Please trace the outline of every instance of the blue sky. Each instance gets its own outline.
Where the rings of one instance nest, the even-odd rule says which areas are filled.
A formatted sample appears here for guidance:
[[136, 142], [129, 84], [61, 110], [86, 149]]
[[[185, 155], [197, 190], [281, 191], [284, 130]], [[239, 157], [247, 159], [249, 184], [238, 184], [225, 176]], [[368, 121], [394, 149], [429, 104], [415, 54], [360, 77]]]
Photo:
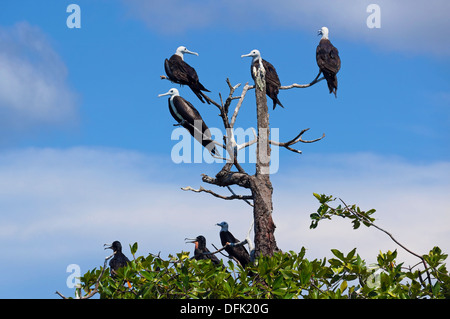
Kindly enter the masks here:
[[[279, 169], [272, 177], [274, 188], [274, 216], [278, 246], [284, 250], [307, 248], [311, 258], [325, 258], [334, 247], [347, 252], [355, 247], [363, 258], [374, 262], [378, 251], [398, 248], [387, 238], [371, 229], [353, 231], [350, 224], [339, 220], [325, 223], [315, 230], [309, 230], [309, 216], [318, 206], [312, 192], [332, 194], [365, 209], [376, 208], [379, 222], [413, 250], [424, 254], [436, 244], [448, 253], [450, 238], [450, 211], [445, 200], [450, 190], [450, 77], [449, 21], [445, 14], [450, 8], [448, 1], [376, 1], [381, 10], [381, 29], [369, 29], [366, 24], [368, 1], [282, 1], [275, 4], [269, 1], [119, 1], [22, 1], [6, 1], [0, 4], [0, 232], [3, 247], [2, 273], [9, 273], [0, 289], [0, 298], [56, 298], [55, 289], [73, 297], [73, 290], [66, 287], [67, 265], [78, 264], [83, 272], [103, 264], [103, 244], [119, 239], [129, 254], [128, 245], [138, 241], [141, 254], [162, 252], [166, 254], [193, 249], [184, 243], [184, 238], [204, 234], [209, 243], [219, 244], [217, 222], [227, 220], [236, 237], [244, 237], [251, 221], [251, 211], [244, 203], [223, 201], [200, 194], [182, 192], [180, 186], [202, 187], [200, 173], [213, 175], [221, 168], [220, 164], [176, 164], [171, 160], [173, 121], [167, 107], [167, 99], [156, 97], [174, 85], [158, 77], [164, 74], [163, 62], [182, 44], [200, 56], [186, 56], [186, 61], [196, 68], [201, 81], [211, 92], [212, 99], [228, 95], [227, 76], [233, 84], [250, 82], [250, 60], [239, 57], [255, 48], [277, 68], [282, 84], [309, 83], [316, 75], [315, 49], [319, 40], [317, 30], [324, 25], [330, 28], [330, 39], [339, 50], [342, 62], [337, 99], [328, 93], [325, 81], [306, 89], [282, 90], [278, 96], [285, 107], [270, 111], [271, 128], [278, 128], [281, 141], [289, 140], [303, 128], [311, 128], [304, 138], [313, 139], [325, 133], [326, 137], [318, 143], [298, 145], [303, 155], [279, 149]], [[194, 104], [210, 127], [222, 128], [216, 107], [200, 103], [190, 90], [178, 87], [181, 95]], [[256, 127], [254, 93], [250, 91], [238, 116], [236, 127]], [[68, 29], [66, 7], [73, 2], [81, 7], [81, 29]], [[410, 264], [416, 263], [407, 254], [400, 254]], [[252, 164], [244, 164], [253, 173]], [[225, 195], [225, 190], [211, 188]]]

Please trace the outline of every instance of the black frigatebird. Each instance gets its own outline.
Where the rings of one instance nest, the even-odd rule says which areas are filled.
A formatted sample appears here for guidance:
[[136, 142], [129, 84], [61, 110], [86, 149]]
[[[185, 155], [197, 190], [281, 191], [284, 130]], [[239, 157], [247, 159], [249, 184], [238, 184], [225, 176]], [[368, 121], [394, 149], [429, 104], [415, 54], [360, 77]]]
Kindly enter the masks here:
[[241, 242], [234, 237], [232, 233], [228, 229], [228, 223], [224, 221], [215, 225], [221, 226], [220, 234], [219, 232], [222, 246], [226, 246], [225, 250], [226, 250], [230, 257], [234, 258], [245, 268], [246, 265], [250, 263], [250, 257], [248, 252], [246, 248], [242, 245], [235, 246], [227, 245], [227, 243], [235, 244]]
[[209, 259], [216, 265], [220, 265], [220, 261], [214, 254], [210, 254], [210, 252], [206, 246], [206, 240], [204, 236], [200, 235], [195, 238], [196, 239], [190, 239], [188, 238], [184, 239], [189, 241], [187, 242], [193, 243], [195, 244], [194, 255], [195, 260]]
[[122, 252], [122, 246], [120, 242], [119, 241], [115, 241], [111, 244], [106, 244], [103, 246], [107, 246], [103, 249], [112, 249], [114, 254], [113, 258], [110, 260], [109, 265], [111, 269], [111, 275], [114, 277], [116, 274], [118, 269], [122, 267], [126, 266], [129, 261], [129, 260]]

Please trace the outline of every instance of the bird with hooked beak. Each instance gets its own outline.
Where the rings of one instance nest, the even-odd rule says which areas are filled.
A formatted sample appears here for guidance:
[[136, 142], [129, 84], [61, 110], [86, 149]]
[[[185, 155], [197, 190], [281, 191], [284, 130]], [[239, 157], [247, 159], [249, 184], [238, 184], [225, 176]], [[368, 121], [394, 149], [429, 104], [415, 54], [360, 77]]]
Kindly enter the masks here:
[[175, 88], [171, 88], [167, 93], [159, 94], [158, 97], [169, 96], [168, 102], [169, 106], [169, 110], [174, 119], [182, 126], [199, 142], [214, 156], [218, 156], [219, 154], [212, 139], [212, 136], [208, 127], [195, 107], [188, 101], [179, 95], [179, 91]]
[[260, 76], [264, 75], [264, 77], [266, 84], [266, 93], [273, 101], [273, 109], [275, 109], [277, 104], [284, 108], [278, 98], [279, 89], [281, 85], [277, 72], [274, 66], [270, 63], [262, 58], [259, 50], [253, 50], [248, 54], [240, 56], [242, 57], [252, 57], [251, 70], [251, 75], [256, 85], [261, 86], [260, 81]]
[[223, 222], [215, 224], [221, 228], [219, 233], [221, 241], [222, 246], [226, 246], [225, 250], [229, 255], [232, 258], [236, 259], [241, 265], [244, 269], [246, 265], [250, 263], [251, 259], [249, 254], [246, 248], [242, 245], [235, 246], [229, 244], [235, 244], [241, 242], [235, 238], [233, 234], [228, 230], [229, 226], [227, 222], [223, 221]]
[[219, 259], [213, 254], [210, 254], [210, 252], [206, 246], [206, 239], [204, 236], [200, 235], [193, 239], [187, 238], [184, 240], [188, 243], [195, 243], [194, 256], [195, 260], [210, 259], [215, 265], [219, 265], [220, 263]]
[[320, 76], [321, 72], [323, 74], [325, 79], [326, 79], [330, 94], [334, 93], [335, 97], [337, 97], [337, 89], [338, 83], [336, 74], [339, 72], [341, 66], [341, 62], [338, 49], [333, 46], [329, 39], [329, 31], [327, 27], [323, 27], [318, 31], [318, 35], [322, 36], [320, 41], [316, 49], [316, 60], [319, 67], [319, 73], [316, 79]]
[[184, 54], [190, 54], [198, 56], [198, 53], [190, 51], [184, 46], [180, 46], [173, 55], [169, 59], [165, 59], [164, 68], [165, 66], [165, 71], [169, 80], [175, 83], [182, 85], [188, 85], [194, 93], [199, 98], [202, 103], [205, 103], [204, 98], [209, 105], [210, 103], [206, 95], [202, 91], [210, 92], [200, 82], [196, 70], [184, 61]]
[[115, 277], [116, 274], [118, 269], [122, 267], [126, 266], [129, 261], [129, 260], [122, 252], [122, 246], [120, 242], [119, 241], [115, 241], [111, 244], [104, 244], [105, 248], [103, 249], [112, 249], [113, 251], [113, 258], [110, 260], [109, 265], [111, 269], [111, 277]]

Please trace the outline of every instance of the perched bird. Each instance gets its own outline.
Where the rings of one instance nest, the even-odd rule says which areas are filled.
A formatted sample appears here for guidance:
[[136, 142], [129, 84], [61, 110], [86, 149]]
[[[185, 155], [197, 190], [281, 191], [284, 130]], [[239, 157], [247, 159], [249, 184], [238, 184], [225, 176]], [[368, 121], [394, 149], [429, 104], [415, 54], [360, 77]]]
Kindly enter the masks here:
[[118, 269], [122, 267], [126, 266], [129, 261], [129, 260], [122, 252], [122, 246], [120, 242], [119, 241], [115, 241], [111, 244], [106, 244], [103, 246], [107, 246], [103, 249], [112, 249], [114, 254], [114, 257], [110, 260], [109, 265], [111, 269], [111, 273], [113, 277], [115, 276]]
[[252, 50], [249, 54], [243, 55], [240, 57], [252, 57], [251, 70], [251, 75], [257, 86], [258, 84], [258, 77], [261, 73], [261, 68], [265, 70], [266, 93], [273, 101], [273, 109], [275, 109], [277, 104], [284, 108], [278, 98], [279, 88], [282, 86], [275, 68], [272, 64], [261, 58], [260, 51], [256, 50]]
[[213, 254], [203, 254], [206, 253], [210, 253], [210, 252], [206, 246], [206, 240], [204, 236], [200, 235], [195, 238], [196, 239], [191, 239], [187, 238], [184, 240], [190, 240], [187, 242], [193, 243], [195, 244], [194, 255], [195, 260], [210, 259], [215, 265], [219, 265], [220, 263], [219, 259]]
[[228, 229], [228, 223], [224, 221], [215, 225], [221, 226], [220, 234], [219, 232], [222, 246], [227, 245], [225, 249], [229, 255], [229, 256], [234, 258], [245, 268], [246, 265], [250, 263], [250, 257], [248, 252], [246, 248], [242, 245], [236, 246], [231, 246], [226, 243], [239, 243], [240, 241], [234, 237], [232, 233]]
[[176, 51], [169, 59], [165, 59], [165, 71], [170, 81], [182, 85], [188, 85], [200, 100], [201, 102], [205, 103], [204, 98], [209, 105], [210, 103], [209, 101], [202, 91], [210, 92], [200, 82], [196, 70], [184, 61], [184, 54], [189, 54], [198, 55], [198, 53], [190, 51], [184, 46], [179, 46]]
[[179, 91], [175, 88], [172, 88], [166, 93], [158, 95], [160, 97], [169, 95], [168, 103], [170, 112], [173, 117], [179, 124], [189, 131], [191, 135], [214, 155], [219, 155], [219, 153], [215, 146], [209, 129], [203, 120], [200, 114], [192, 104], [179, 95]]
[[320, 70], [318, 78], [322, 72], [328, 84], [329, 94], [334, 93], [335, 97], [337, 97], [336, 93], [338, 85], [337, 76], [335, 75], [339, 72], [341, 65], [341, 61], [339, 55], [338, 49], [333, 46], [329, 39], [329, 31], [327, 27], [323, 27], [318, 31], [318, 35], [322, 35], [321, 39], [316, 49], [316, 60]]

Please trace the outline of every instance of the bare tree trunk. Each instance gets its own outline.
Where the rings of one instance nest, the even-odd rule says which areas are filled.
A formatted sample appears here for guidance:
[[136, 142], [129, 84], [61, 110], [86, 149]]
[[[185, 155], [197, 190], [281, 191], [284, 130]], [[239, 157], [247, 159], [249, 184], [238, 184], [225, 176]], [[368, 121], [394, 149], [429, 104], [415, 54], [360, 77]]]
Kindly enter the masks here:
[[256, 173], [251, 180], [251, 188], [254, 204], [253, 212], [254, 216], [255, 246], [255, 256], [261, 255], [270, 256], [278, 249], [274, 235], [275, 227], [272, 217], [273, 206], [272, 199], [273, 188], [270, 179], [270, 161], [271, 149], [269, 143], [269, 132], [270, 134], [269, 117], [266, 94], [265, 93], [265, 80], [262, 86], [255, 85], [255, 89], [257, 109], [257, 121], [258, 129]]
[[[224, 139], [224, 144], [215, 143], [225, 149], [230, 157], [221, 170], [213, 178], [203, 173], [202, 182], [222, 187], [227, 187], [232, 192], [233, 196], [224, 196], [202, 187], [195, 189], [189, 186], [181, 188], [187, 191], [204, 192], [225, 200], [244, 200], [253, 207], [254, 227], [254, 256], [271, 256], [274, 252], [279, 251], [274, 235], [275, 227], [272, 217], [273, 206], [272, 201], [273, 188], [270, 179], [271, 145], [285, 148], [290, 151], [301, 154], [300, 150], [293, 148], [296, 143], [311, 143], [319, 141], [325, 136], [312, 140], [304, 140], [301, 136], [310, 129], [304, 129], [294, 138], [286, 142], [270, 141], [270, 135], [269, 116], [266, 96], [265, 70], [261, 68], [258, 72], [254, 86], [245, 85], [240, 96], [232, 96], [240, 84], [234, 86], [227, 80], [230, 92], [224, 104], [220, 95], [221, 103], [218, 103], [206, 96], [204, 97], [219, 109], [227, 135]], [[235, 121], [248, 89], [255, 89], [257, 112], [258, 133], [254, 141], [244, 143], [240, 145], [236, 144], [233, 132]], [[249, 175], [238, 162], [236, 156], [238, 151], [253, 144], [257, 142], [256, 170], [255, 175]], [[279, 89], [303, 88], [309, 87], [325, 79], [321, 78], [308, 84], [293, 84]], [[232, 185], [251, 190], [251, 196], [235, 194], [231, 189]], [[239, 100], [230, 121], [228, 115], [229, 106], [234, 99]], [[231, 171], [234, 166], [238, 171]]]

